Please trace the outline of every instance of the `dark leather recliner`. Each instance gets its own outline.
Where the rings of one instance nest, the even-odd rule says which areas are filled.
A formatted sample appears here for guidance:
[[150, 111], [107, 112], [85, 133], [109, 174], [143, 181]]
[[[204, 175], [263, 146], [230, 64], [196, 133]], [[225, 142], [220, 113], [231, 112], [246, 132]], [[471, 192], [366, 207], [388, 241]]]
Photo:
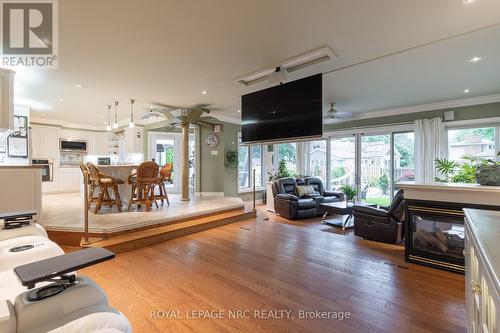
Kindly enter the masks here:
[[405, 204], [403, 191], [401, 188], [395, 195], [390, 206], [386, 209], [381, 209], [365, 206], [353, 206], [354, 228], [355, 235], [371, 240], [388, 243], [401, 243], [403, 236], [404, 223], [406, 216]]
[[317, 216], [316, 201], [311, 198], [299, 198], [296, 189], [297, 183], [294, 178], [281, 178], [274, 182], [272, 187], [274, 199], [274, 206], [275, 212], [288, 219], [294, 219], [311, 218]]
[[329, 191], [325, 190], [323, 183], [320, 177], [308, 177], [304, 180], [306, 185], [312, 186], [319, 195], [311, 197], [316, 201], [318, 214], [322, 213], [320, 210], [319, 205], [322, 203], [326, 203], [344, 201], [345, 197], [344, 193], [339, 191]]

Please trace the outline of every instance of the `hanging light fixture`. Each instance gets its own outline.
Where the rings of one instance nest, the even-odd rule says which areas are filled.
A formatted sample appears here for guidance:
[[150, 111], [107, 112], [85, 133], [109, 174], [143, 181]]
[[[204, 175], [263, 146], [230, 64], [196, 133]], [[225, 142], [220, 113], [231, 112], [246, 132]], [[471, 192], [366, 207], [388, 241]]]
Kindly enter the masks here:
[[135, 102], [135, 99], [130, 99], [131, 106], [130, 119], [129, 127], [132, 128], [136, 127], [135, 126], [134, 121], [133, 109], [133, 106]]
[[106, 130], [108, 131], [112, 131], [110, 130], [112, 129], [110, 123], [111, 125], [111, 105], [106, 105], [107, 110], [108, 114], [108, 118], [106, 126]]
[[114, 129], [118, 128], [117, 115], [117, 108], [119, 103], [118, 101], [114, 101], [115, 110], [114, 117], [114, 122], [112, 128]]

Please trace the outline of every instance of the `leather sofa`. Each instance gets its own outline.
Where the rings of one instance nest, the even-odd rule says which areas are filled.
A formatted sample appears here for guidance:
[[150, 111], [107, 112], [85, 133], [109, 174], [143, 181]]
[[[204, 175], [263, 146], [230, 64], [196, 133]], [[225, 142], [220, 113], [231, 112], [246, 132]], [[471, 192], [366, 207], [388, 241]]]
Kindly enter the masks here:
[[399, 190], [394, 197], [389, 207], [385, 208], [377, 208], [365, 206], [353, 206], [354, 228], [354, 233], [358, 236], [370, 240], [388, 243], [401, 243], [403, 236], [404, 223], [406, 215], [404, 196], [403, 190]]
[[[325, 191], [322, 181], [319, 177], [306, 177], [305, 179], [288, 177], [289, 178], [282, 178], [275, 181], [272, 186], [273, 191], [275, 212], [289, 219], [300, 219], [316, 217], [321, 213], [318, 208], [320, 203], [325, 202], [332, 202], [344, 200], [343, 193], [339, 192], [333, 192]], [[309, 185], [313, 187], [316, 193], [313, 194], [306, 197], [299, 197], [297, 191], [297, 185]]]
[[290, 178], [281, 178], [274, 182], [272, 187], [273, 191], [275, 212], [288, 219], [296, 219], [311, 218], [317, 216], [316, 201], [311, 198], [299, 198], [296, 190], [297, 182], [295, 178], [288, 177]]

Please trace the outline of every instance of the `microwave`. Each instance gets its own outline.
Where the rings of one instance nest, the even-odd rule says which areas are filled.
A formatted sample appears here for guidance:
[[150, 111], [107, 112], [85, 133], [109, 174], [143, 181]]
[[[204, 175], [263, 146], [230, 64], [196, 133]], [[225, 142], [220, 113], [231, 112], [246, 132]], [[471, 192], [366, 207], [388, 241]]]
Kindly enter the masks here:
[[65, 152], [82, 153], [82, 154], [87, 153], [88, 142], [86, 140], [70, 139], [60, 139], [60, 150], [61, 152]]

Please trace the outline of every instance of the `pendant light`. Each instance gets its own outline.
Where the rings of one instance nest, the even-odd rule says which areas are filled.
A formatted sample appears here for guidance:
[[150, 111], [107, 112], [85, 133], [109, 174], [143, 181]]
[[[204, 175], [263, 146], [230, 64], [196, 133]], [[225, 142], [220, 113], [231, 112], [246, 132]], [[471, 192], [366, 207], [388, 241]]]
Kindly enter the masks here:
[[114, 117], [114, 122], [112, 127], [113, 129], [117, 129], [118, 128], [117, 115], [117, 108], [119, 103], [118, 101], [114, 101], [115, 110]]
[[135, 99], [130, 99], [131, 106], [130, 119], [129, 127], [132, 128], [136, 127], [135, 126], [134, 121], [133, 109], [133, 106], [135, 102]]
[[106, 129], [107, 131], [111, 131], [112, 127], [111, 129], [111, 105], [106, 105], [107, 110], [108, 114], [108, 119]]

